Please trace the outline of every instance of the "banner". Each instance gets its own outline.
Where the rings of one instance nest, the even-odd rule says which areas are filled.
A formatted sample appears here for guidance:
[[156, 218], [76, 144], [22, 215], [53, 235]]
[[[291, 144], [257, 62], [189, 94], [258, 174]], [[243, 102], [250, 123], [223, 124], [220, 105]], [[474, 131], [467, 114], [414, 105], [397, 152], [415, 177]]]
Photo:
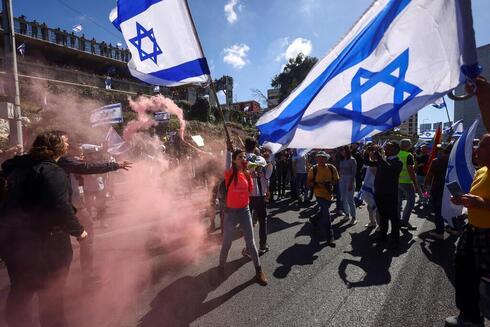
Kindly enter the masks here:
[[167, 112], [155, 112], [154, 115], [154, 120], [158, 122], [168, 122], [170, 119], [170, 114]]
[[120, 103], [116, 103], [118, 104], [113, 104], [101, 107], [93, 111], [90, 117], [91, 126], [94, 127], [102, 125], [106, 125], [118, 123], [122, 123], [123, 121], [122, 111], [122, 107]]

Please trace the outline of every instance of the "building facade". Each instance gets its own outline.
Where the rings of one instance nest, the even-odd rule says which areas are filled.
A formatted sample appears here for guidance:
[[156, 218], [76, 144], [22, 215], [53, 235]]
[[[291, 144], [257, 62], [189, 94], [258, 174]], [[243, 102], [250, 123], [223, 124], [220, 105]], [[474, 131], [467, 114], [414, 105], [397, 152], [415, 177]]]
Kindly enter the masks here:
[[267, 100], [268, 108], [273, 108], [279, 105], [280, 94], [280, 90], [278, 89], [268, 89], [267, 92]]
[[[456, 101], [454, 108], [454, 120], [457, 121], [462, 119], [465, 128], [469, 127], [480, 114], [480, 111], [475, 97], [471, 97], [470, 99], [463, 101]], [[480, 64], [484, 69], [482, 74], [488, 79], [490, 79], [490, 73], [488, 68], [490, 67], [490, 44], [477, 48], [477, 52], [478, 58]], [[483, 124], [480, 124], [477, 130], [476, 137], [481, 139], [481, 136], [487, 132]], [[464, 93], [464, 89], [462, 86], [457, 89], [456, 94], [460, 94]]]
[[241, 111], [248, 114], [256, 113], [260, 113], [261, 112], [261, 108], [260, 103], [254, 100], [250, 100], [252, 101], [247, 101], [232, 103], [231, 105], [231, 109], [234, 110]]
[[416, 135], [418, 131], [417, 126], [418, 128], [418, 115], [417, 113], [413, 115], [409, 118], [409, 119], [403, 122], [402, 123], [398, 128], [399, 128], [400, 133], [405, 135], [410, 136]]
[[429, 131], [432, 129], [432, 124], [430, 123], [423, 123], [421, 124], [420, 125], [420, 132]]

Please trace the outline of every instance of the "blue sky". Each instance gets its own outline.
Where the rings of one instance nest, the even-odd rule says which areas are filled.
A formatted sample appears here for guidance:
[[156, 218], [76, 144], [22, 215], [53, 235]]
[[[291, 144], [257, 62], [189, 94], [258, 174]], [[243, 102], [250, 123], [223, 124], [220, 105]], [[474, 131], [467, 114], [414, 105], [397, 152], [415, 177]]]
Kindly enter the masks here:
[[[300, 51], [320, 58], [324, 56], [349, 29], [373, 1], [369, 0], [188, 0], [206, 56], [210, 64], [213, 77], [218, 78], [225, 74], [233, 77], [235, 82], [234, 97], [237, 101], [254, 99], [251, 89], [259, 89], [265, 94], [274, 75], [280, 72], [288, 57], [294, 56]], [[14, 0], [14, 12], [16, 16], [23, 14], [30, 20], [35, 19], [51, 26], [69, 30], [76, 24], [82, 24], [87, 37], [111, 43], [123, 42], [122, 35], [108, 22], [108, 14], [115, 5], [115, 1], [87, 0], [82, 1], [64, 0], [45, 0], [41, 1], [23, 0]], [[490, 43], [490, 0], [472, 0], [477, 46]], [[419, 113], [419, 123], [424, 122], [447, 121], [445, 111], [427, 107]], [[453, 108], [452, 102], [448, 101], [451, 113]]]

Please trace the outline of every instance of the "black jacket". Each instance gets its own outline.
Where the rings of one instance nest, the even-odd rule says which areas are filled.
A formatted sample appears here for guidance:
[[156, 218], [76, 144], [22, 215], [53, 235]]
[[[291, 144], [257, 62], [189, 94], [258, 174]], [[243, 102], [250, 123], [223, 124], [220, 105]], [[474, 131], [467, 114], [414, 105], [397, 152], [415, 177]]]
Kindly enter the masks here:
[[377, 168], [374, 185], [375, 189], [375, 196], [392, 197], [397, 197], [398, 195], [399, 176], [403, 168], [403, 164], [399, 158], [397, 157], [390, 159], [385, 159], [378, 155]]
[[[65, 172], [68, 176], [68, 178], [70, 174], [84, 175], [95, 174], [101, 174], [118, 170], [118, 164], [114, 162], [102, 163], [90, 163], [71, 158], [65, 157], [60, 158], [60, 159], [57, 163]], [[70, 203], [73, 195], [73, 190], [70, 183], [69, 195]]]
[[75, 216], [75, 212], [69, 200], [70, 186], [70, 181], [64, 170], [51, 160], [35, 160], [29, 155], [22, 155], [6, 161], [2, 165], [2, 171], [7, 177], [7, 192], [3, 201], [0, 206], [0, 217], [13, 217], [9, 219], [19, 220], [18, 224], [35, 232], [48, 233], [59, 230], [76, 237], [80, 236], [84, 229]]
[[74, 209], [69, 200], [70, 181], [64, 170], [51, 160], [35, 160], [29, 155], [15, 157], [5, 162], [2, 166], [3, 171], [7, 177], [7, 192], [4, 200], [0, 205], [0, 256], [5, 262], [11, 275], [30, 287], [44, 287], [49, 280], [56, 274], [67, 269], [72, 261], [73, 253], [70, 235], [77, 237], [83, 233], [84, 229], [76, 217]]

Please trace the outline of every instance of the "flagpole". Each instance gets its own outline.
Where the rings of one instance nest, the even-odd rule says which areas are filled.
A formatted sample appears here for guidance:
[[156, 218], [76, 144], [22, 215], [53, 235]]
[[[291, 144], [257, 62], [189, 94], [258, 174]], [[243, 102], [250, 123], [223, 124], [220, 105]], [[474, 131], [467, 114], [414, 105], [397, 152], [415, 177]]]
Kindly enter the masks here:
[[451, 139], [454, 132], [452, 125], [452, 120], [451, 122], [450, 116], [448, 110], [447, 104], [444, 96], [442, 97], [443, 101], [447, 116], [450, 128], [450, 130], [448, 134], [448, 140], [446, 141], [450, 142]]
[[[219, 101], [214, 83], [210, 71], [209, 75], [210, 83], [210, 89], [211, 89], [214, 96], [217, 104], [218, 110], [220, 113], [222, 119], [227, 141], [231, 141], [230, 135], [228, 129], [226, 125], [224, 113]], [[194, 34], [196, 38], [201, 52], [205, 58], [206, 58], [199, 36], [198, 36], [196, 27], [190, 9], [189, 5], [187, 0], [184, 0], [185, 5], [189, 15], [193, 29]]]

